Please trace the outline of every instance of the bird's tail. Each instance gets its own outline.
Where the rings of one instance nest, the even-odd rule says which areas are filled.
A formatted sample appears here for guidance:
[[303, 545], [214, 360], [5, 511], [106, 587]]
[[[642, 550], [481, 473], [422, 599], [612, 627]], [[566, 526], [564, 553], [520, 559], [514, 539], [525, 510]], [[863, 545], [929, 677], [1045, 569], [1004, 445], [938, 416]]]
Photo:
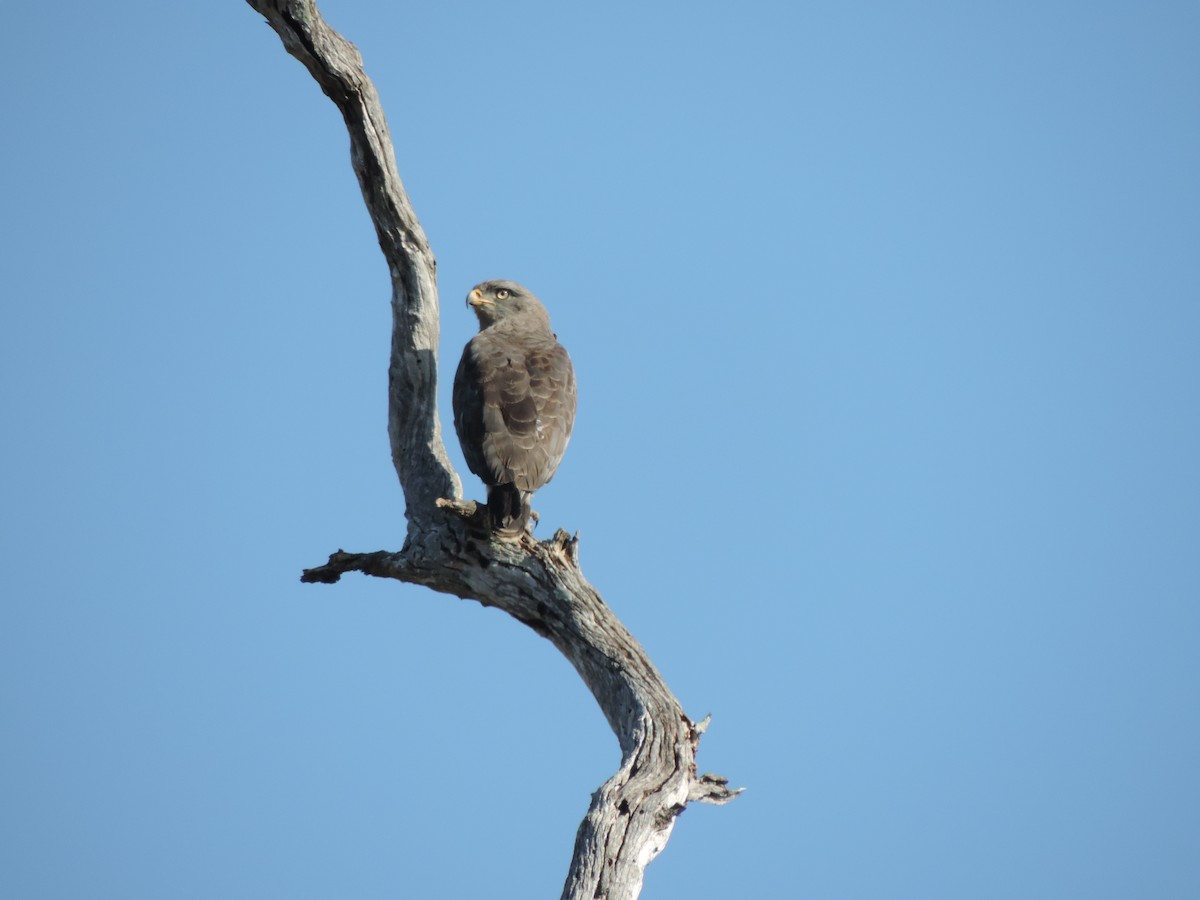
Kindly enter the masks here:
[[492, 532], [500, 537], [511, 539], [519, 538], [527, 529], [531, 512], [530, 493], [522, 491], [513, 484], [509, 483], [488, 487], [488, 509]]

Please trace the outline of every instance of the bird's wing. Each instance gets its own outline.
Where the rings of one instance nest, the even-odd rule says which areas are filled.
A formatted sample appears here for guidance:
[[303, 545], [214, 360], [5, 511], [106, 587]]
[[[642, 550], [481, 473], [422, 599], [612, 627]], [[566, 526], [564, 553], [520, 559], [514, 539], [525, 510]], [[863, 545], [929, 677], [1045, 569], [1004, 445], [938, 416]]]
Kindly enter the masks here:
[[454, 390], [455, 425], [469, 469], [489, 484], [513, 483], [523, 491], [533, 492], [550, 480], [565, 451], [573, 424], [576, 402], [576, 391], [571, 363], [564, 349], [557, 344], [525, 351], [518, 342], [481, 332], [468, 344], [455, 377]]

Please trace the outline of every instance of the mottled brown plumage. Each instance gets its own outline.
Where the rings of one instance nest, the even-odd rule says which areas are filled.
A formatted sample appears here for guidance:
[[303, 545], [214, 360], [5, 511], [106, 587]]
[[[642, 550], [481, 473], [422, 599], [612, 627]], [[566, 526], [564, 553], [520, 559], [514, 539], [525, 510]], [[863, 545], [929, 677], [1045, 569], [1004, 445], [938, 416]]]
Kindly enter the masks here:
[[466, 346], [453, 383], [454, 424], [468, 466], [487, 485], [489, 517], [493, 533], [506, 538], [516, 538], [528, 528], [531, 494], [551, 480], [563, 456], [570, 437], [576, 409], [576, 386], [570, 358], [551, 330], [549, 316], [541, 302], [525, 288], [511, 281], [487, 281], [476, 286], [466, 298], [479, 318], [480, 330]]

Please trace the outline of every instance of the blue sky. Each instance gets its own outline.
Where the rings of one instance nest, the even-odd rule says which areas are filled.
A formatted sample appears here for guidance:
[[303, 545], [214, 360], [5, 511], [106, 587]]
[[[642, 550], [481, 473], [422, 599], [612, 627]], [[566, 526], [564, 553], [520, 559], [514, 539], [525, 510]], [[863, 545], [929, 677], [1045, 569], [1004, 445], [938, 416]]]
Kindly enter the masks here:
[[[512, 277], [540, 294], [576, 364], [581, 396], [576, 435], [556, 480], [537, 497], [544, 530], [579, 530], [584, 571], [651, 654], [691, 715], [714, 714], [699, 762], [749, 790], [729, 808], [690, 807], [648, 873], [643, 897], [998, 898], [1193, 898], [1200, 895], [1200, 161], [1200, 10], [1194, 3], [1104, 3], [388, 4], [327, 0], [325, 16], [360, 48], [388, 111], [401, 173], [438, 256], [443, 304], [441, 400], [474, 321], [461, 298], [483, 278]], [[0, 892], [5, 898], [556, 897], [588, 795], [617, 767], [618, 746], [576, 674], [548, 643], [496, 611], [405, 585], [353, 577], [334, 587], [300, 585], [297, 575], [335, 549], [396, 548], [405, 528], [385, 431], [389, 280], [347, 159], [347, 140], [337, 111], [259, 17], [243, 4], [27, 5], [10, 11], [3, 152], [0, 527], [7, 564], [0, 610]]]

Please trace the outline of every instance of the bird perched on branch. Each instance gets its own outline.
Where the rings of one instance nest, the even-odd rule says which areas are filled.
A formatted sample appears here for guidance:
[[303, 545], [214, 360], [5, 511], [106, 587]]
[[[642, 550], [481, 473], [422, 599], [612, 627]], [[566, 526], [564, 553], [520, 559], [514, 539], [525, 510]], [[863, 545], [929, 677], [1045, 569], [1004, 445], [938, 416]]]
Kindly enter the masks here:
[[526, 531], [531, 513], [531, 494], [551, 480], [563, 456], [571, 434], [578, 400], [572, 362], [552, 331], [548, 313], [537, 297], [520, 285], [508, 280], [485, 281], [471, 290], [466, 301], [476, 313], [481, 330], [466, 344], [453, 384], [454, 425], [468, 466], [487, 485], [487, 505], [491, 531], [502, 538], [515, 539]]

